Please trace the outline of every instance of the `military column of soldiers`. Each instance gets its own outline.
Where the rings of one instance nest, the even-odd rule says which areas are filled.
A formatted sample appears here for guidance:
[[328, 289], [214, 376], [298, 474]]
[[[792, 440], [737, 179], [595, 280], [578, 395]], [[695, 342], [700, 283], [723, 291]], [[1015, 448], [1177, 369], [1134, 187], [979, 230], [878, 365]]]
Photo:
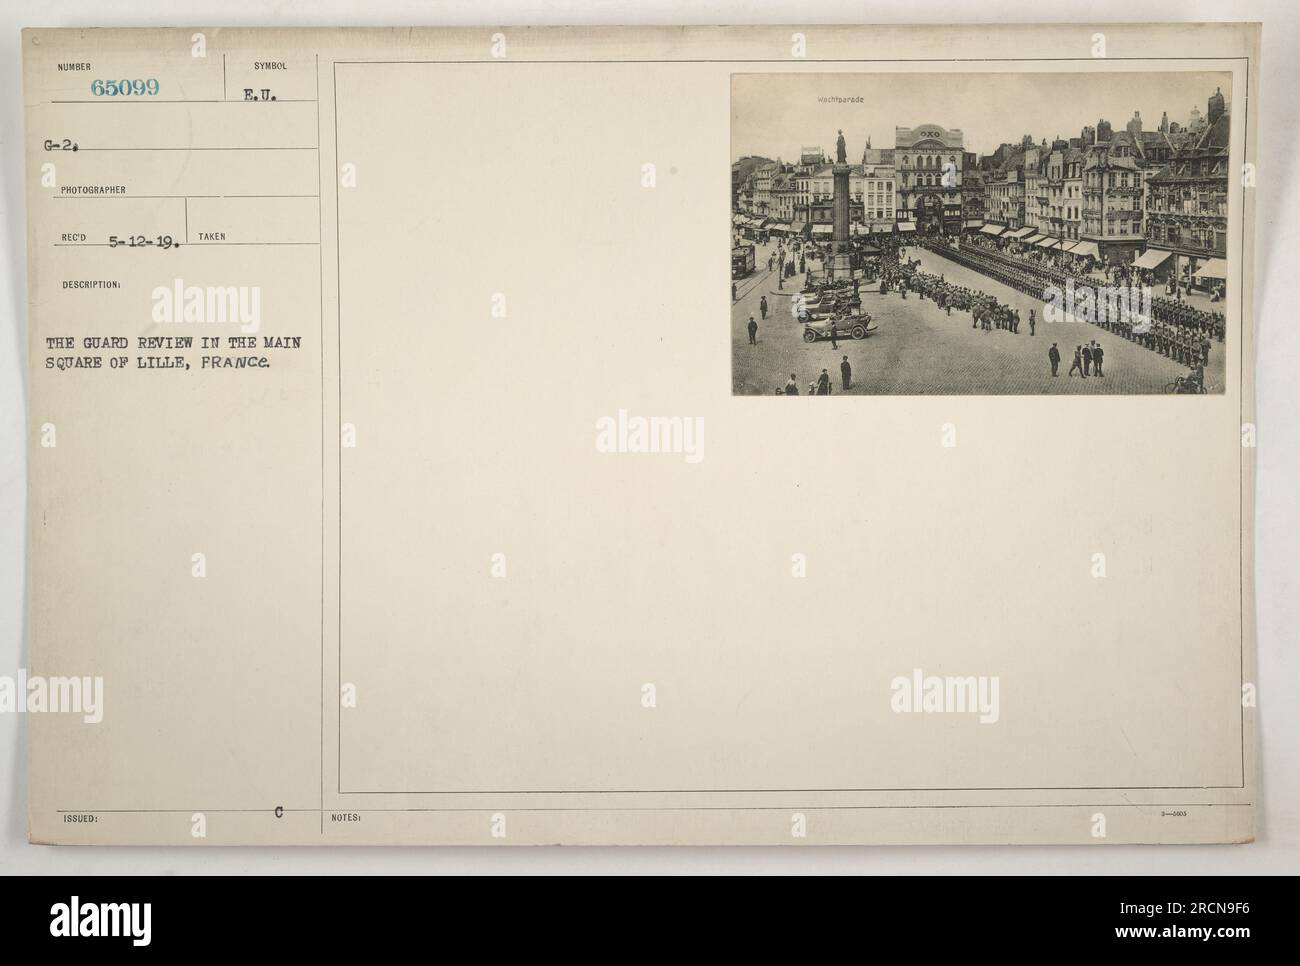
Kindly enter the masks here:
[[[1099, 327], [1193, 368], [1208, 364], [1212, 336], [1222, 343], [1224, 336], [1224, 320], [1221, 314], [1202, 311], [1185, 304], [1153, 296], [1150, 320], [1138, 315], [1127, 305], [1121, 305], [1118, 317], [1103, 312], [1095, 322]], [[937, 253], [1027, 294], [1041, 298], [1046, 289], [1053, 286], [1063, 291], [1070, 282], [1077, 289], [1097, 287], [1097, 281], [1091, 277], [1078, 275], [1010, 255], [983, 250], [966, 245], [959, 248], [944, 241], [931, 246]]]

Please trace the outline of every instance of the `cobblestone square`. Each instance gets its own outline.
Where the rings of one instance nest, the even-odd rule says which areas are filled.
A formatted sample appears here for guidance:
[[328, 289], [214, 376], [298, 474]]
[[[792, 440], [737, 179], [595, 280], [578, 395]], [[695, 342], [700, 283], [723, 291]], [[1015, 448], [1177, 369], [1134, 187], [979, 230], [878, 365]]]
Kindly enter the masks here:
[[[1020, 311], [1022, 322], [1019, 333], [973, 329], [971, 313], [954, 309], [950, 315], [913, 291], [904, 299], [895, 291], [881, 297], [876, 286], [862, 285], [862, 307], [879, 327], [864, 340], [840, 339], [836, 350], [827, 338], [810, 344], [803, 341], [803, 326], [790, 312], [791, 296], [800, 288], [796, 277], [779, 290], [775, 272], [766, 271], [767, 256], [777, 248], [774, 244], [759, 247], [759, 272], [739, 282], [732, 313], [733, 392], [742, 395], [772, 395], [794, 375], [803, 394], [825, 368], [832, 379], [832, 394], [843, 393], [840, 365], [846, 355], [853, 373], [848, 393], [861, 395], [1010, 394], [1159, 394], [1188, 368], [1160, 354], [1085, 322], [1043, 322], [1043, 302], [922, 248], [907, 249], [907, 257], [921, 260], [920, 269], [961, 285], [987, 292]], [[1067, 375], [1075, 346], [1095, 339], [1105, 349], [1104, 376], [1084, 378]], [[1207, 392], [1221, 391], [1224, 378], [1224, 345], [1215, 341], [1206, 370]], [[1058, 377], [1052, 378], [1047, 353], [1055, 341], [1062, 356]], [[747, 326], [751, 314], [759, 324], [756, 345], [749, 345]], [[1032, 337], [1026, 321], [1032, 308], [1040, 321]], [[765, 295], [770, 305], [767, 320], [762, 319], [758, 301]]]

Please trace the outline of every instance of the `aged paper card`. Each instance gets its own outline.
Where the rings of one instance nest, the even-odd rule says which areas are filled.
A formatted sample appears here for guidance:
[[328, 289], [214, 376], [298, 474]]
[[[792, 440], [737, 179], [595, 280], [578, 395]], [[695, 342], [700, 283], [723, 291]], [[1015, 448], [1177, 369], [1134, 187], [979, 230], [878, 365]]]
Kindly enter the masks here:
[[31, 713], [30, 838], [45, 844], [693, 844], [1246, 842], [1254, 836], [1252, 273], [1259, 28], [1225, 25], [1112, 26], [361, 30], [31, 30], [24, 34], [28, 154], [32, 665], [7, 695]]

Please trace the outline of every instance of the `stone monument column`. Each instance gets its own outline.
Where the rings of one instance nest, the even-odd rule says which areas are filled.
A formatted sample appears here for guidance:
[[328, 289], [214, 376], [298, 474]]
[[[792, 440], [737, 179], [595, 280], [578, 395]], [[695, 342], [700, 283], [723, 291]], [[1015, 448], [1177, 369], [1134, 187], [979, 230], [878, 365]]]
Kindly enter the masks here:
[[850, 249], [849, 237], [850, 215], [849, 183], [850, 169], [847, 164], [837, 164], [832, 168], [834, 189], [833, 206], [833, 250], [835, 254], [848, 253]]
[[849, 240], [849, 165], [837, 164], [830, 172], [835, 179], [835, 201], [832, 205], [833, 225], [836, 233], [832, 235], [831, 250], [831, 278], [848, 278], [853, 272], [853, 247]]
[[852, 248], [849, 237], [850, 227], [850, 200], [849, 196], [850, 180], [850, 168], [846, 161], [846, 149], [842, 131], [837, 136], [837, 163], [832, 167], [833, 181], [833, 239], [828, 274], [831, 279], [849, 278], [852, 272], [853, 262]]

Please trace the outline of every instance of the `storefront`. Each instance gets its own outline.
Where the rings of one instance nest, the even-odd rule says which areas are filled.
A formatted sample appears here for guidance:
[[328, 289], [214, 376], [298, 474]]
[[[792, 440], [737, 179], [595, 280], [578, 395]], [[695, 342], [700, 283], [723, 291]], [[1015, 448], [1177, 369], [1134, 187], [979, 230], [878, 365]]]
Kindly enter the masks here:
[[1210, 258], [1192, 272], [1192, 283], [1194, 287], [1210, 292], [1218, 290], [1225, 286], [1228, 273], [1228, 261], [1218, 258]]
[[1158, 280], [1163, 280], [1167, 278], [1175, 262], [1172, 251], [1156, 249], [1149, 249], [1134, 260], [1133, 267], [1143, 271], [1151, 272], [1153, 277]]
[[1091, 241], [1079, 241], [1064, 251], [1075, 259], [1077, 264], [1081, 267], [1090, 267], [1102, 261], [1100, 251], [1096, 243]]

